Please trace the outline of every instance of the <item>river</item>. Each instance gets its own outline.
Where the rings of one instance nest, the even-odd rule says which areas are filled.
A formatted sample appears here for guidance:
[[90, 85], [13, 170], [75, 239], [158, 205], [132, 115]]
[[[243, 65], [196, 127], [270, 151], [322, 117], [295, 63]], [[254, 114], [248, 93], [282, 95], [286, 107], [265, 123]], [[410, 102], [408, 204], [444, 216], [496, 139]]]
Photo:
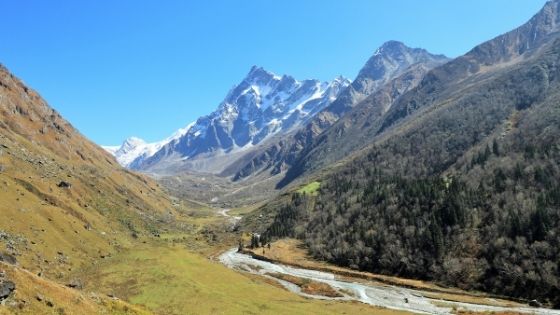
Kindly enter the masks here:
[[[533, 314], [560, 315], [560, 310], [527, 307], [504, 307], [447, 301], [426, 297], [424, 291], [391, 285], [368, 283], [359, 283], [342, 280], [330, 273], [299, 268], [257, 260], [248, 255], [238, 253], [235, 248], [222, 254], [219, 258], [220, 262], [228, 267], [236, 270], [264, 276], [275, 280], [282, 284], [285, 288], [295, 293], [309, 298], [335, 300], [354, 300], [375, 306], [427, 314], [455, 314], [457, 310], [480, 312], [500, 312], [507, 311]], [[277, 279], [267, 275], [269, 273], [279, 273], [294, 276], [328, 284], [339, 291], [345, 297], [333, 298], [304, 294], [299, 287], [291, 283]]]

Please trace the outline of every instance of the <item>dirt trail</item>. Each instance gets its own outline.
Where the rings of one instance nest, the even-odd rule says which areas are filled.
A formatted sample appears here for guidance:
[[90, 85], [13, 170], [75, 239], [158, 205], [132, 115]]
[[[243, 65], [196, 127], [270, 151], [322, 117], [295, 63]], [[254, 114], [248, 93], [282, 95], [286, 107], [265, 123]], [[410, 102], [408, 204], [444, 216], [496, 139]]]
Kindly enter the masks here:
[[231, 224], [231, 227], [235, 227], [236, 225], [242, 218], [241, 216], [232, 216], [227, 213], [232, 209], [220, 209], [219, 211], [218, 209], [218, 214], [227, 218]]

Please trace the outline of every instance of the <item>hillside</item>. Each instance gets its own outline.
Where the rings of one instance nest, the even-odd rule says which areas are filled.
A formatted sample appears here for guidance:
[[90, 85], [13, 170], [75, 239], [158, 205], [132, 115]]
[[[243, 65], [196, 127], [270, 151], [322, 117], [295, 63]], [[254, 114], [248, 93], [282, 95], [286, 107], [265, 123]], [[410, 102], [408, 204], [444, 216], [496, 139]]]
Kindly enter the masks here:
[[[19, 267], [34, 274], [63, 283], [69, 283], [71, 273], [114, 254], [138, 237], [148, 237], [160, 231], [178, 216], [168, 197], [151, 179], [127, 171], [121, 168], [109, 154], [83, 137], [36, 93], [2, 67], [0, 71], [0, 201], [0, 212], [3, 218], [0, 222], [0, 252], [15, 258]], [[25, 276], [14, 280], [18, 291], [30, 277]]]
[[[540, 301], [560, 308], [559, 235], [560, 231], [559, 174], [560, 134], [559, 87], [560, 40], [558, 35], [559, 1], [551, 1], [525, 25], [476, 47], [467, 54], [429, 72], [417, 87], [406, 93], [375, 123], [372, 145], [330, 169], [330, 173], [319, 178], [320, 188], [312, 194], [291, 193], [271, 203], [246, 221], [249, 226], [260, 225], [266, 239], [290, 236], [304, 240], [311, 254], [317, 258], [345, 266], [380, 273], [427, 279], [471, 290], [479, 290]], [[308, 167], [303, 160], [300, 172]]]

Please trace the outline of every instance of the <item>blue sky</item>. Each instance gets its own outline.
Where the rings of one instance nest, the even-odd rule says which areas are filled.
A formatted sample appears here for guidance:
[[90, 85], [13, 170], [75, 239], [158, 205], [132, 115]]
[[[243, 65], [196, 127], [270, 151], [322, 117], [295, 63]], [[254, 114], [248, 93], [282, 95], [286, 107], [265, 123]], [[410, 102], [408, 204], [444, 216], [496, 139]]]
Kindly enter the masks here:
[[340, 74], [352, 79], [375, 49], [387, 40], [399, 40], [410, 46], [425, 48], [432, 52], [455, 57], [464, 53], [480, 42], [490, 39], [525, 22], [543, 6], [546, 0], [375, 0], [289, 0], [153, 1], [123, 0], [69, 1], [18, 0], [2, 2], [2, 39], [0, 43], [0, 61], [33, 88], [39, 91], [47, 101], [84, 134], [97, 143], [114, 145], [133, 135], [152, 141], [160, 140], [202, 115], [208, 114], [217, 107], [229, 89], [246, 75], [252, 65], [258, 65], [278, 74], [290, 74], [299, 79], [312, 78], [329, 80]]

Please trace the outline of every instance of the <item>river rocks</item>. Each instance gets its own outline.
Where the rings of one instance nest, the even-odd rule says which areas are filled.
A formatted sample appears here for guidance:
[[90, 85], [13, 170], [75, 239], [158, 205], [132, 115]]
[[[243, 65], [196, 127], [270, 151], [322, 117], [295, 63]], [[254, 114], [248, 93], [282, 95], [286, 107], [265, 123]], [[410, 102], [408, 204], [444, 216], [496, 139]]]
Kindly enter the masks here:
[[14, 256], [7, 253], [1, 252], [0, 255], [0, 261], [3, 262], [13, 265], [15, 265], [17, 264], [17, 260]]
[[534, 300], [532, 300], [529, 302], [529, 306], [533, 307], [537, 307], [539, 308], [543, 306], [542, 303], [538, 302], [540, 301]]
[[6, 280], [1, 280], [0, 283], [0, 301], [2, 301], [9, 297], [11, 294], [16, 288], [16, 286], [14, 282]]

